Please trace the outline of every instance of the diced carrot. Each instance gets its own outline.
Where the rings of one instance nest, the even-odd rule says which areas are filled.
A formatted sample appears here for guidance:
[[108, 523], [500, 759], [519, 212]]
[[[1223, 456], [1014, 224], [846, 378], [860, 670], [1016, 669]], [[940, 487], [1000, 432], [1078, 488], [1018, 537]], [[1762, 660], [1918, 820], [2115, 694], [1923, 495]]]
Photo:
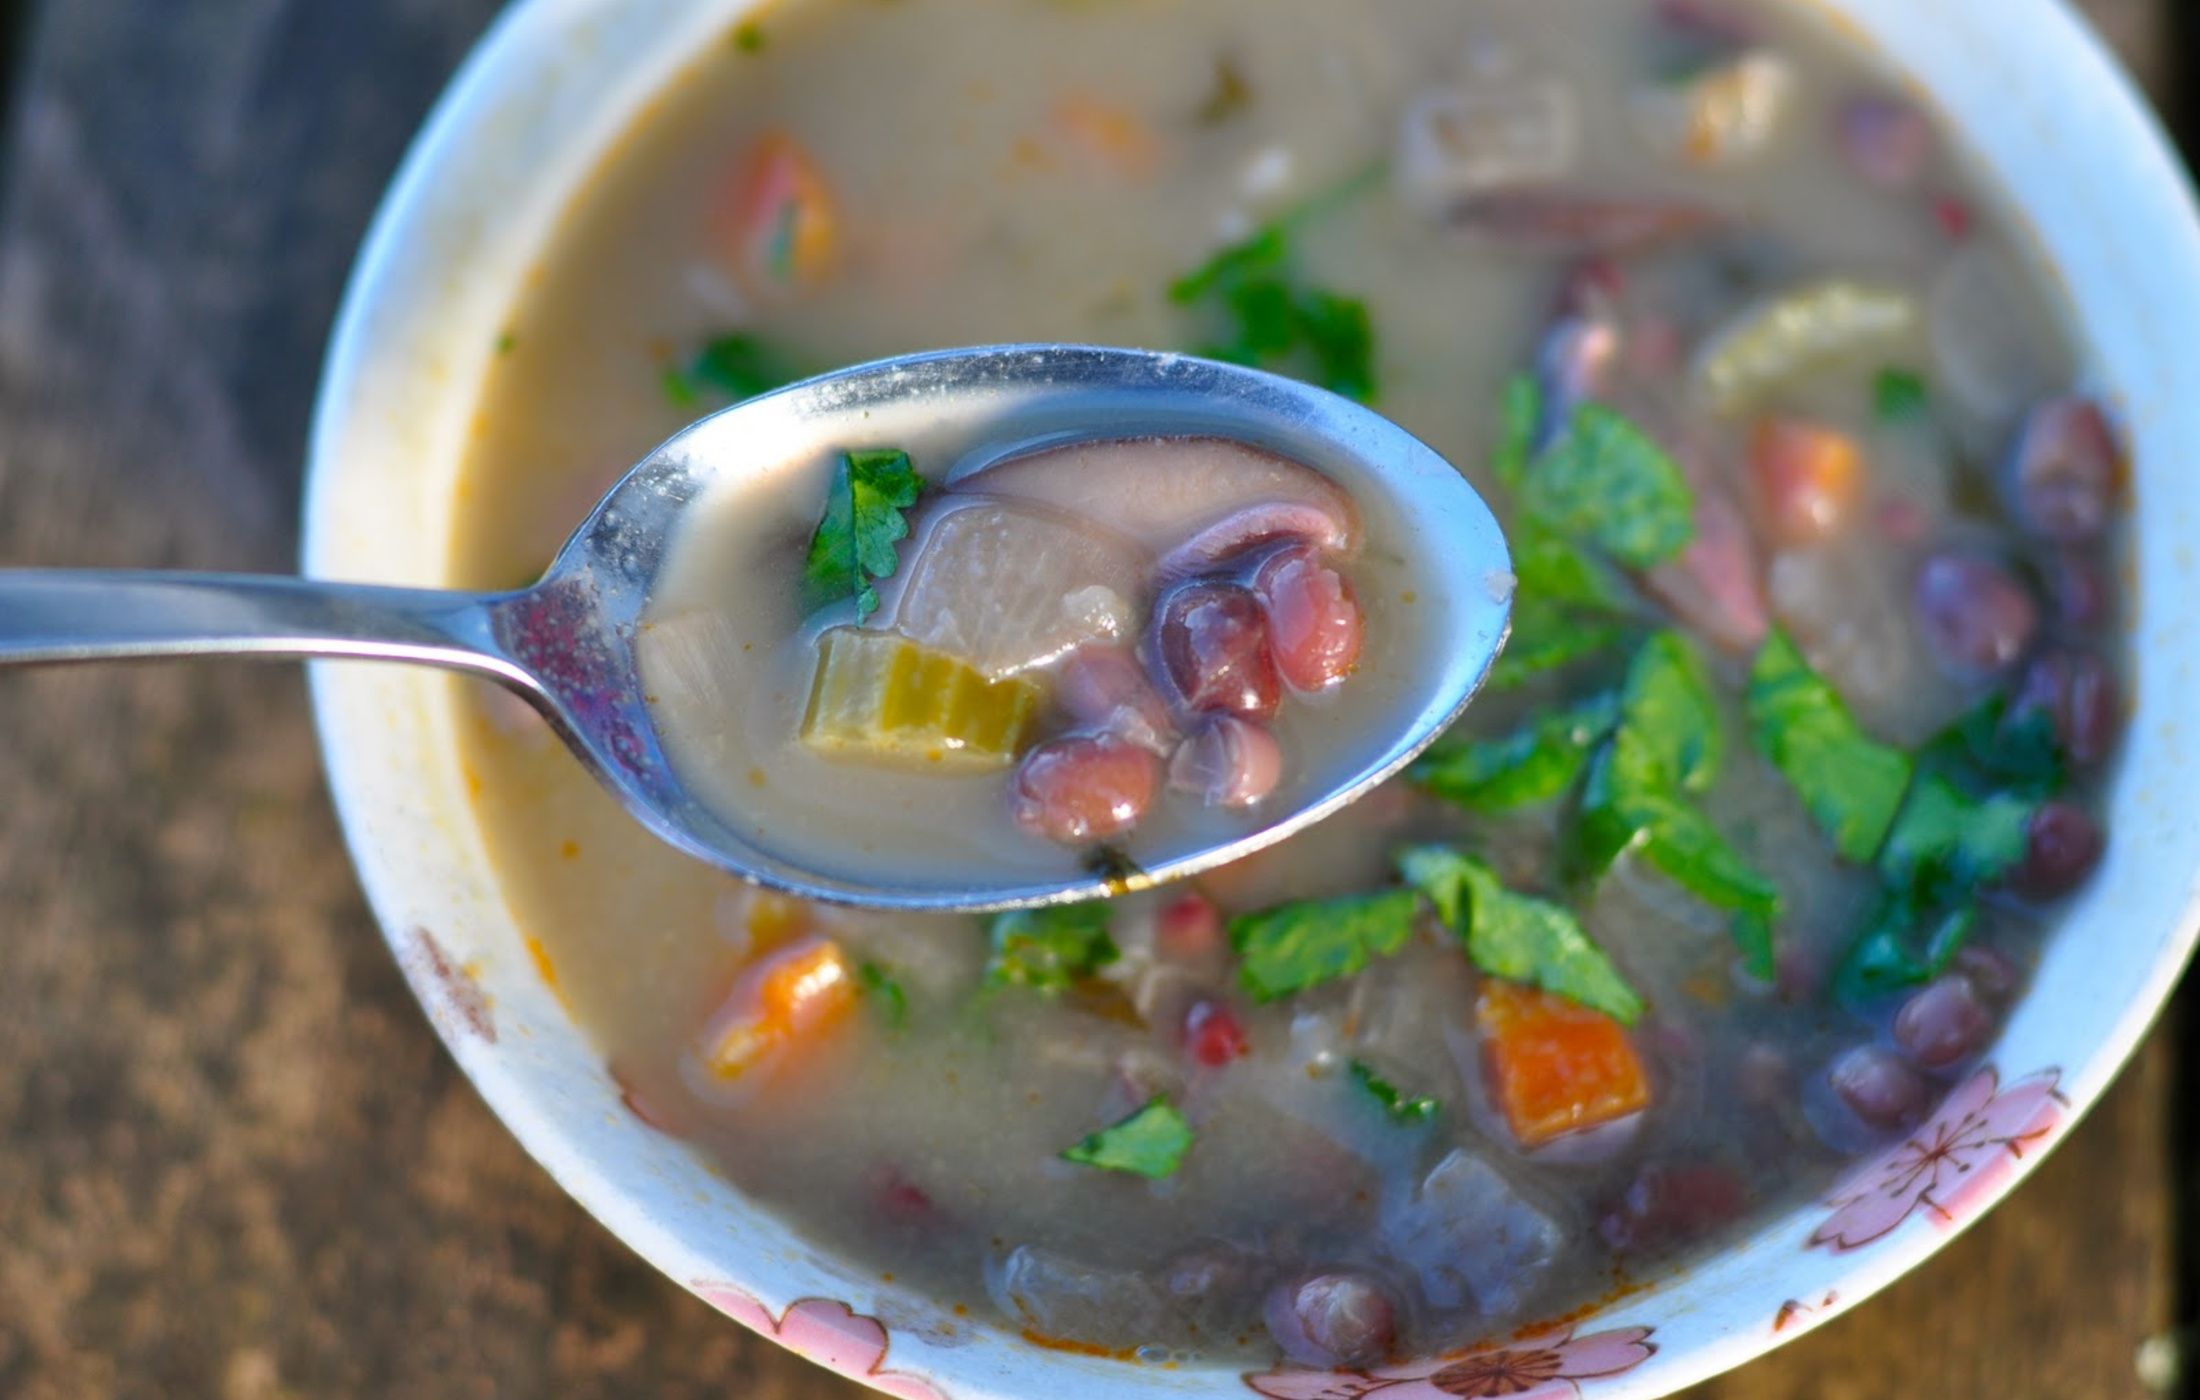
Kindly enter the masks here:
[[1772, 416], [1759, 423], [1752, 442], [1750, 464], [1764, 526], [1776, 542], [1785, 545], [1806, 545], [1825, 541], [1846, 526], [1861, 491], [1865, 468], [1862, 450], [1851, 436], [1805, 420]]
[[837, 942], [813, 935], [800, 939], [761, 960], [741, 975], [727, 1001], [705, 1031], [702, 1059], [709, 1071], [722, 1080], [733, 1081], [770, 1066], [792, 1047], [827, 1036], [856, 1004], [857, 980], [852, 964]]
[[808, 153], [788, 135], [776, 131], [761, 137], [746, 157], [723, 215], [724, 237], [736, 277], [753, 296], [781, 299], [819, 284], [832, 270], [839, 248], [839, 220], [832, 194]]
[[1643, 1063], [1624, 1029], [1610, 1017], [1539, 989], [1493, 978], [1484, 980], [1477, 1005], [1477, 1020], [1483, 1043], [1484, 1068], [1492, 1095], [1517, 1140], [1525, 1147], [1539, 1146], [1565, 1134], [1599, 1126], [1646, 1108], [1651, 1095]]
[[1161, 149], [1159, 138], [1145, 121], [1130, 110], [1086, 94], [1072, 94], [1059, 99], [1053, 109], [1053, 119], [1077, 148], [1119, 175], [1132, 179], [1150, 175], [1159, 164]]

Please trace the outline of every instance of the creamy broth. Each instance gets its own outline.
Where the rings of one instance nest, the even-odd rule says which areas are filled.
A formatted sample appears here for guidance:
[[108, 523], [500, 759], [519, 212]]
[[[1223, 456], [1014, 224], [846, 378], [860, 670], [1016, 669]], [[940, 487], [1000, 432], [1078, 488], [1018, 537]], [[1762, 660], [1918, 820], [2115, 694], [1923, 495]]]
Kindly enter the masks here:
[[[806, 909], [680, 859], [631, 823], [523, 709], [471, 691], [457, 701], [477, 809], [515, 915], [645, 1121], [682, 1139], [824, 1246], [1016, 1332], [1110, 1352], [1364, 1365], [1505, 1333], [1736, 1235], [1901, 1135], [1977, 1063], [2101, 839], [2088, 798], [2120, 723], [2108, 509], [2121, 478], [2113, 429], [2071, 389], [2080, 370], [2021, 234], [1893, 77], [1796, 6], [1736, 0], [1137, 0], [785, 0], [702, 56], [616, 149], [546, 247], [484, 386], [453, 553], [455, 582], [504, 587], [530, 579], [613, 476], [683, 422], [773, 375], [724, 372], [727, 335], [786, 374], [943, 345], [1053, 339], [1184, 349], [1231, 348], [1228, 299], [1171, 285], [1269, 227], [1289, 250], [1233, 286], [1281, 278], [1306, 316], [1268, 359], [1355, 388], [1330, 311], [1365, 305], [1376, 406], [1456, 463], [1506, 515], [1524, 579], [1501, 675], [1431, 765], [1290, 842], [1182, 890], [1130, 897], [1063, 926]], [[728, 645], [780, 646], [800, 620], [727, 552], [698, 554], [674, 591], [696, 609], [742, 598]], [[767, 141], [804, 152], [788, 243], [726, 214]], [[771, 823], [812, 843], [872, 823], [862, 782], [816, 789], [732, 750], [812, 804]], [[793, 491], [709, 526], [793, 555], [817, 516]], [[986, 794], [929, 854], [1052, 863], [1061, 851], [1004, 847]], [[774, 742], [797, 700], [725, 707]], [[1553, 927], [1576, 929], [1590, 950], [1560, 969]], [[1346, 954], [1311, 970], [1291, 928]], [[1405, 585], [1355, 574], [1365, 597]]]

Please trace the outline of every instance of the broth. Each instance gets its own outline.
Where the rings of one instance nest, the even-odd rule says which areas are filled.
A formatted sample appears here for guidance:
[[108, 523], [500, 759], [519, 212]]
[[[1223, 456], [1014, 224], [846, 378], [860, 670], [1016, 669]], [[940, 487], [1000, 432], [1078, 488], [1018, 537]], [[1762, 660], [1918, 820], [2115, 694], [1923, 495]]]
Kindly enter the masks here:
[[[459, 585], [523, 583], [623, 466], [698, 412], [798, 371], [943, 345], [1054, 339], [1229, 352], [1362, 394], [1461, 467], [1508, 518], [1522, 585], [1497, 683], [1416, 776], [1196, 887], [1005, 921], [850, 914], [761, 894], [672, 854], [631, 823], [523, 709], [474, 691], [461, 698], [464, 755], [508, 900], [645, 1121], [682, 1139], [824, 1246], [1026, 1334], [1131, 1355], [1360, 1364], [1467, 1343], [1594, 1300], [1613, 1283], [1734, 1237], [1912, 1128], [1976, 1064], [2102, 838], [2087, 805], [2120, 723], [2109, 558], [2120, 449], [2104, 415], [2068, 392], [2079, 367], [2020, 231], [1895, 79], [1797, 7], [1736, 0], [1147, 0], [1134, 4], [791, 0], [742, 25], [653, 106], [567, 213], [486, 380], [453, 561]], [[991, 798], [943, 822], [932, 854], [1059, 861], [995, 842]], [[864, 827], [868, 778], [811, 794], [801, 840]], [[724, 523], [799, 547], [816, 498]], [[759, 584], [698, 556], [688, 597], [759, 599]], [[768, 601], [741, 623], [762, 646], [796, 627]]]

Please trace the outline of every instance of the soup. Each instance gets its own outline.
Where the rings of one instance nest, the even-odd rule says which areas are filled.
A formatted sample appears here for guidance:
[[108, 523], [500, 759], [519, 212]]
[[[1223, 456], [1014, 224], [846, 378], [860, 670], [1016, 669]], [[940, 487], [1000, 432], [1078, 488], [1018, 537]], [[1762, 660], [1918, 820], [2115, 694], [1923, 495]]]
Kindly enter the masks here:
[[[915, 885], [1134, 871], [1180, 852], [1225, 842], [1317, 798], [1361, 767], [1367, 748], [1404, 729], [1426, 683], [1412, 662], [1429, 648], [1420, 603], [1445, 597], [1446, 581], [1425, 577], [1427, 545], [1383, 502], [1360, 503], [1315, 469], [1230, 440], [1174, 437], [1023, 443], [1012, 420], [980, 432], [933, 423], [912, 447], [832, 453], [779, 470], [739, 473], [700, 502], [677, 538], [635, 649], [661, 732], [684, 781], [760, 847], [854, 879], [887, 876]], [[1476, 590], [1495, 560], [1458, 560]], [[1372, 627], [1358, 598], [1382, 599]]]
[[650, 111], [567, 214], [487, 379], [455, 553], [464, 582], [524, 582], [614, 473], [691, 415], [805, 369], [945, 344], [1057, 338], [1191, 349], [1259, 363], [1368, 399], [1461, 466], [1507, 517], [1519, 578], [1512, 640], [1469, 717], [1404, 779], [1290, 841], [1184, 888], [996, 919], [884, 917], [792, 903], [683, 861], [630, 824], [524, 711], [469, 694], [462, 727], [480, 815], [514, 910], [638, 1112], [837, 1253], [1038, 1340], [1150, 1360], [1194, 1356], [1358, 1366], [1510, 1332], [1739, 1235], [1914, 1127], [1979, 1060], [2104, 838], [2091, 804], [2120, 723], [2111, 555], [2122, 454], [2018, 229], [1898, 82], [1799, 7], [1692, 0], [1157, 1], [1115, 5], [792, 0], [738, 26]]

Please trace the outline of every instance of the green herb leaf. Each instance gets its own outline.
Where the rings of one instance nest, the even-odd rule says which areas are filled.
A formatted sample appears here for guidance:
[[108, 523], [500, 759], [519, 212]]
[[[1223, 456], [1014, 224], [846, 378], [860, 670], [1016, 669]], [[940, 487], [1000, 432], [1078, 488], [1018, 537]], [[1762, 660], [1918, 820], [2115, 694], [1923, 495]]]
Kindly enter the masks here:
[[1511, 543], [1519, 594], [1533, 601], [1564, 605], [1614, 617], [1631, 617], [1639, 611], [1627, 586], [1609, 565], [1531, 519], [1514, 526]]
[[1500, 738], [1488, 740], [1443, 740], [1411, 769], [1410, 779], [1431, 794], [1479, 812], [1500, 812], [1557, 798], [1572, 789], [1585, 770], [1592, 752], [1618, 722], [1619, 708], [1617, 697], [1603, 694], [1560, 709], [1541, 712], [1525, 726]]
[[1570, 865], [1581, 878], [1599, 878], [1621, 854], [1633, 850], [1661, 874], [1715, 908], [1735, 913], [1733, 934], [1752, 970], [1768, 968], [1771, 927], [1782, 905], [1777, 887], [1747, 863], [1685, 795], [1709, 789], [1724, 757], [1720, 719], [1704, 660], [1694, 644], [1676, 631], [1654, 633], [1633, 659], [1622, 695], [1620, 722], [1609, 743], [1592, 758], [1568, 851]]
[[1770, 918], [1750, 911], [1738, 911], [1731, 917], [1730, 934], [1741, 953], [1744, 967], [1752, 976], [1762, 981], [1771, 981], [1777, 974], [1773, 926]]
[[1535, 439], [1540, 426], [1543, 409], [1541, 388], [1532, 376], [1516, 375], [1507, 381], [1501, 397], [1500, 437], [1491, 458], [1492, 475], [1506, 490], [1518, 494], [1524, 487], [1534, 454]]
[[1903, 751], [1870, 739], [1858, 726], [1840, 696], [1810, 666], [1785, 633], [1775, 630], [1767, 637], [1753, 664], [1746, 701], [1755, 745], [1782, 772], [1841, 855], [1854, 863], [1869, 862], [1885, 840], [1911, 780], [1912, 761]]
[[1976, 927], [1977, 907], [1970, 903], [1927, 912], [1901, 893], [1888, 893], [1870, 924], [1849, 950], [1835, 976], [1836, 993], [1850, 1002], [1864, 1001], [1930, 981], [1948, 967]]
[[1598, 404], [1585, 404], [1576, 411], [1569, 430], [1552, 443], [1528, 470], [1521, 493], [1524, 510], [1563, 535], [1591, 541], [1623, 566], [1648, 569], [1679, 554], [1694, 538], [1694, 495], [1678, 465], [1651, 437], [1620, 414]]
[[992, 917], [989, 933], [991, 952], [985, 978], [987, 987], [1021, 986], [1050, 994], [1059, 993], [1117, 960], [1118, 950], [1109, 934], [1110, 906], [1102, 900], [1082, 903], [1011, 911]]
[[1449, 847], [1425, 846], [1403, 851], [1398, 860], [1404, 878], [1427, 897], [1440, 918], [1462, 940], [1469, 959], [1486, 974], [1535, 985], [1632, 1025], [1639, 1018], [1644, 1004], [1571, 912], [1558, 904], [1510, 891], [1486, 863]]
[[760, 342], [744, 335], [730, 335], [712, 339], [698, 354], [689, 371], [693, 379], [737, 402], [780, 388], [803, 376]]
[[907, 1018], [907, 1002], [905, 993], [899, 981], [879, 963], [865, 961], [857, 968], [859, 983], [866, 997], [888, 1029], [899, 1030], [905, 1026]]
[[1626, 786], [1636, 791], [1701, 793], [1713, 785], [1723, 760], [1724, 739], [1706, 662], [1697, 646], [1680, 632], [1668, 630], [1652, 634], [1634, 655], [1622, 692], [1620, 729], [1615, 736], [1615, 758]]
[[1211, 301], [1231, 331], [1226, 338], [1200, 346], [1196, 353], [1233, 363], [1298, 373], [1330, 390], [1365, 403], [1376, 397], [1374, 332], [1365, 302], [1298, 281], [1292, 267], [1291, 224], [1313, 212], [1310, 208], [1265, 227], [1170, 285], [1170, 300], [1185, 307]]
[[1878, 371], [1874, 384], [1874, 400], [1877, 416], [1883, 422], [1892, 424], [1919, 421], [1927, 417], [1930, 411], [1930, 396], [1924, 379], [1916, 372], [1890, 365]]
[[868, 618], [881, 605], [872, 581], [891, 577], [898, 566], [897, 544], [910, 534], [905, 512], [915, 504], [924, 485], [906, 453], [897, 450], [845, 452], [829, 486], [824, 514], [809, 544], [803, 579], [803, 603], [809, 611], [853, 597], [858, 621]]
[[1781, 900], [1777, 887], [1740, 857], [1704, 815], [1687, 804], [1663, 795], [1636, 795], [1630, 802], [1629, 813], [1641, 825], [1640, 855], [1665, 876], [1712, 907], [1745, 914], [1768, 923], [1779, 914]]
[[1382, 1108], [1393, 1122], [1402, 1126], [1416, 1126], [1432, 1120], [1438, 1112], [1440, 1105], [1432, 1096], [1409, 1097], [1364, 1062], [1356, 1059], [1350, 1062], [1350, 1071], [1353, 1078]]
[[1133, 1114], [1114, 1125], [1093, 1134], [1061, 1154], [1063, 1159], [1077, 1164], [1161, 1180], [1175, 1173], [1195, 1138], [1185, 1118], [1160, 1095]]
[[1615, 647], [1626, 637], [1626, 629], [1620, 624], [1581, 619], [1558, 608], [1531, 598], [1515, 602], [1513, 625], [1505, 647], [1492, 666], [1487, 684], [1499, 691], [1517, 689], [1534, 679]]
[[2037, 804], [2016, 794], [1997, 793], [1981, 798], [1972, 797], [1942, 775], [1930, 773], [1917, 777], [1895, 820], [1879, 859], [1880, 872], [1890, 889], [1902, 897], [1924, 902], [1961, 899], [1996, 879], [2023, 858], [2027, 845], [2027, 830]]
[[1920, 769], [1955, 774], [1981, 788], [1995, 788], [2041, 798], [2059, 793], [2067, 781], [2067, 766], [2050, 712], [2041, 707], [2012, 720], [2009, 715], [2010, 700], [2006, 694], [1994, 694], [1974, 706], [1926, 744], [1917, 757]]
[[1259, 1001], [1266, 1002], [1362, 971], [1374, 957], [1392, 955], [1404, 948], [1412, 933], [1418, 903], [1411, 890], [1392, 890], [1375, 894], [1290, 903], [1231, 919], [1230, 938], [1241, 959], [1240, 982]]

